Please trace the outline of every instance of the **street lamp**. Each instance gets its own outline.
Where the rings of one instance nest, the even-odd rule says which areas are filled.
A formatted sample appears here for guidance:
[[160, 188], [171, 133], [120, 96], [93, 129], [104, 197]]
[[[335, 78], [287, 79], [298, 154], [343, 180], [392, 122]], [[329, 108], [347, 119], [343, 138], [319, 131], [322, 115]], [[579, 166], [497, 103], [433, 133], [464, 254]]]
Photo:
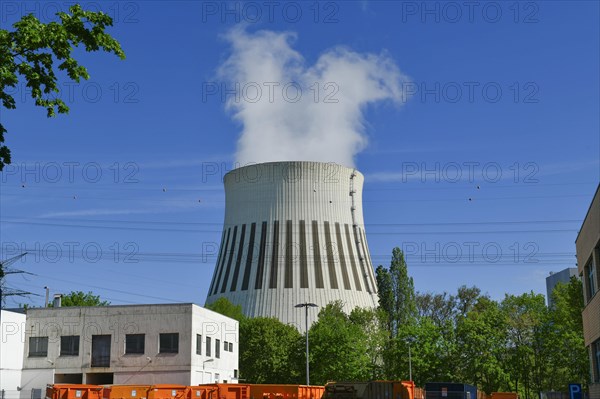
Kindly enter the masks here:
[[295, 305], [296, 308], [305, 308], [306, 321], [306, 328], [305, 332], [306, 336], [306, 385], [308, 386], [310, 385], [309, 374], [309, 347], [308, 324], [308, 308], [311, 307], [317, 307], [319, 306], [315, 304], [306, 302], [308, 303], [303, 303]]

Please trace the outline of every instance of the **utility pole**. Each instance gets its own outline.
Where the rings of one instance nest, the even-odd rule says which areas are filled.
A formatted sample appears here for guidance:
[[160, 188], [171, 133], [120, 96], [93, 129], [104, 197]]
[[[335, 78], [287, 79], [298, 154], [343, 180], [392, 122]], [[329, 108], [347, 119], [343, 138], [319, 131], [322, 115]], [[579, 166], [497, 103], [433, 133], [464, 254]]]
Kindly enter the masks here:
[[22, 270], [10, 268], [6, 267], [14, 263], [23, 257], [28, 253], [24, 251], [24, 253], [8, 259], [4, 261], [0, 261], [0, 311], [3, 305], [3, 301], [4, 297], [9, 296], [21, 296], [34, 295], [33, 293], [25, 291], [19, 290], [10, 289], [4, 290], [3, 285], [5, 276], [9, 274], [27, 274], [32, 275], [34, 274]]
[[306, 302], [308, 303], [303, 303], [295, 305], [296, 308], [300, 308], [304, 307], [305, 309], [305, 314], [306, 318], [305, 321], [306, 347], [306, 385], [308, 386], [310, 385], [309, 372], [309, 347], [308, 324], [308, 308], [311, 307], [317, 307], [319, 306], [315, 304]]

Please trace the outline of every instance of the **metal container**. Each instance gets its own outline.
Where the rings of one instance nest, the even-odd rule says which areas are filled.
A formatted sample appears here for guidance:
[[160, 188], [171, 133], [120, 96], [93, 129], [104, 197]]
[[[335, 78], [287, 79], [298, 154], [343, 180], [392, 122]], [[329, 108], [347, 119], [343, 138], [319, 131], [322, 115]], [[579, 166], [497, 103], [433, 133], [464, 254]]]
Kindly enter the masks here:
[[147, 399], [148, 392], [151, 387], [150, 385], [111, 385], [109, 386], [105, 386], [103, 392], [103, 399]]
[[151, 385], [148, 391], [147, 399], [187, 399], [189, 387], [182, 385], [161, 384]]
[[468, 384], [456, 383], [434, 382], [425, 384], [425, 394], [426, 399], [477, 399], [477, 387]]
[[321, 399], [324, 392], [324, 386], [318, 386], [296, 385], [286, 384], [250, 384], [250, 399]]
[[98, 385], [72, 384], [55, 384], [51, 385], [47, 385], [46, 394], [46, 398], [51, 399], [102, 399], [103, 391], [103, 387]]
[[[200, 387], [205, 387], [207, 391], [206, 392], [206, 399], [249, 399], [250, 391], [250, 386], [247, 384], [231, 384], [220, 383], [216, 384], [203, 384], [193, 388], [197, 389]], [[202, 392], [200, 394], [202, 397]]]

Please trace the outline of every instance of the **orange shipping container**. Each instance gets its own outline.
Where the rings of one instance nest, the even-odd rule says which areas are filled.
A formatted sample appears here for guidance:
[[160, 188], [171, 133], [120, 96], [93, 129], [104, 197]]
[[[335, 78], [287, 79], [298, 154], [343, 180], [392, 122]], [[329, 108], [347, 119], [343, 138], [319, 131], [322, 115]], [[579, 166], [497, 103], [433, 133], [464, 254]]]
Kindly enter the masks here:
[[493, 392], [490, 397], [492, 399], [519, 399], [519, 397], [518, 393], [506, 392]]
[[218, 397], [218, 387], [214, 385], [201, 385], [197, 386], [190, 386], [188, 392], [187, 399], [209, 399]]
[[103, 387], [96, 385], [72, 384], [56, 384], [52, 385], [48, 385], [46, 391], [46, 397], [49, 399], [102, 399], [103, 391]]
[[[205, 387], [210, 388], [206, 393], [207, 396], [206, 399], [249, 399], [250, 391], [249, 385], [245, 384], [202, 384], [193, 388]], [[198, 395], [195, 391], [193, 395]], [[152, 397], [147, 399], [153, 399]]]
[[425, 399], [425, 394], [423, 389], [415, 387], [414, 392], [414, 398], [417, 399]]
[[281, 385], [277, 384], [250, 384], [250, 399], [319, 399], [323, 396], [324, 388], [323, 386], [291, 385], [285, 384]]
[[110, 386], [105, 386], [103, 392], [103, 399], [147, 399], [148, 392], [151, 386], [147, 385], [112, 385]]
[[158, 384], [156, 385], [151, 385], [148, 391], [147, 399], [187, 399], [189, 387], [181, 385]]

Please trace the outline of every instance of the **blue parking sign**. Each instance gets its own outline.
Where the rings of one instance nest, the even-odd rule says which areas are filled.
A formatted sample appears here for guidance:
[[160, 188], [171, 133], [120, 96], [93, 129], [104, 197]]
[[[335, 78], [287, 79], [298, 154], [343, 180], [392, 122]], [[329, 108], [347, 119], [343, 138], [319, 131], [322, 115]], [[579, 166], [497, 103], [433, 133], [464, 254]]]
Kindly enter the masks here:
[[570, 399], [583, 399], [582, 392], [581, 384], [569, 384], [569, 389]]

